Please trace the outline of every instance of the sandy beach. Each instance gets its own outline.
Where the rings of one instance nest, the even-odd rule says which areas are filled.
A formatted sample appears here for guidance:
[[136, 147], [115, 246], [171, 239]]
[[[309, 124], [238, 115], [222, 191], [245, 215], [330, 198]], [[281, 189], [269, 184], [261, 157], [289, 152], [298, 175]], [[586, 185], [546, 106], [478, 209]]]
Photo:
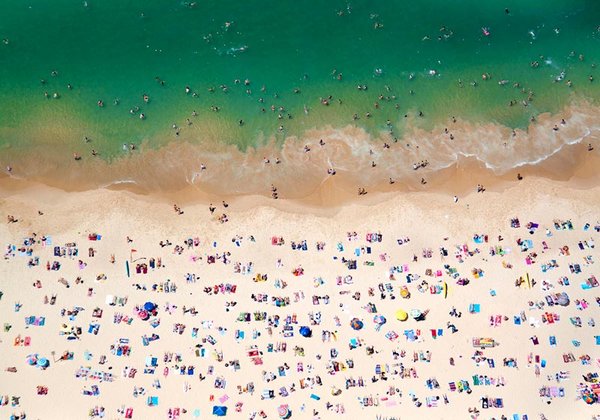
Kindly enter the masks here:
[[28, 3], [6, 0], [0, 2], [0, 367], [0, 420], [141, 419], [336, 419], [600, 420], [600, 252], [600, 48], [600, 2], [568, 0], [516, 2], [259, 2], [125, 2], [117, 0]]
[[[2, 364], [0, 374], [3, 417], [35, 419], [130, 418], [211, 418], [224, 412], [230, 418], [332, 418], [336, 415], [410, 419], [420, 417], [446, 419], [594, 418], [600, 405], [585, 403], [585, 395], [593, 395], [599, 364], [597, 345], [599, 216], [600, 194], [592, 156], [574, 178], [560, 181], [527, 175], [522, 181], [502, 182], [480, 194], [465, 186], [487, 179], [456, 168], [452, 184], [464, 186], [457, 203], [441, 182], [437, 191], [371, 193], [343, 206], [316, 211], [313, 202], [280, 202], [258, 196], [232, 200], [226, 209], [220, 201], [177, 202], [178, 212], [168, 199], [110, 190], [70, 192], [4, 179], [0, 204], [4, 219], [11, 215], [16, 221], [0, 225], [4, 257], [1, 264]], [[336, 187], [316, 195], [331, 196]]]

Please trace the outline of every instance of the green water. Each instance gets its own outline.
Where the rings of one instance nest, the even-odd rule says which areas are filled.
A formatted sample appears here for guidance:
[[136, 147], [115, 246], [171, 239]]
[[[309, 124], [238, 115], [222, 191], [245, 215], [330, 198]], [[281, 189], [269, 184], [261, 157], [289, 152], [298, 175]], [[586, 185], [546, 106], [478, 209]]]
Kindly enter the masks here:
[[[459, 2], [351, 1], [198, 1], [195, 6], [179, 1], [80, 0], [5, 0], [0, 3], [0, 37], [8, 41], [0, 45], [0, 146], [26, 151], [47, 143], [38, 130], [56, 125], [60, 144], [80, 144], [83, 136], [89, 136], [106, 158], [119, 152], [123, 143], [146, 141], [151, 148], [176, 139], [172, 123], [185, 129], [187, 117], [203, 129], [196, 132], [192, 141], [214, 141], [235, 144], [244, 149], [274, 135], [280, 142], [286, 135], [300, 135], [307, 129], [356, 123], [375, 134], [386, 129], [386, 120], [400, 137], [407, 121], [404, 117], [422, 111], [425, 117], [417, 120], [425, 129], [453, 115], [476, 122], [491, 121], [511, 126], [525, 126], [532, 115], [558, 110], [577, 94], [595, 102], [599, 95], [600, 75], [592, 64], [600, 61], [600, 2], [592, 0], [463, 0]], [[535, 94], [529, 106], [508, 107], [509, 100], [526, 100], [527, 96], [512, 86], [515, 81]], [[268, 107], [285, 107], [280, 120]], [[333, 95], [330, 106], [320, 105], [319, 98]], [[59, 94], [60, 99], [45, 99], [44, 92]], [[492, 74], [491, 82], [480, 79], [483, 72]], [[565, 81], [552, 82], [564, 70]], [[335, 79], [333, 71], [344, 74], [342, 80]], [[541, 63], [537, 69], [529, 65], [535, 59]], [[187, 85], [198, 97], [184, 93]], [[369, 90], [359, 91], [356, 86], [366, 84]], [[497, 83], [504, 78], [510, 82], [502, 87]], [[143, 101], [142, 94], [150, 95], [149, 104]], [[482, 27], [489, 28], [490, 36], [482, 34]], [[135, 106], [141, 108], [133, 115], [128, 111]], [[598, 81], [589, 83], [588, 76], [595, 75]], [[97, 100], [104, 100], [104, 108], [97, 107]], [[220, 106], [220, 112], [211, 111], [210, 106]], [[570, 88], [564, 83], [568, 79], [574, 83]], [[219, 85], [228, 85], [226, 94]], [[352, 122], [355, 112], [361, 119]]]

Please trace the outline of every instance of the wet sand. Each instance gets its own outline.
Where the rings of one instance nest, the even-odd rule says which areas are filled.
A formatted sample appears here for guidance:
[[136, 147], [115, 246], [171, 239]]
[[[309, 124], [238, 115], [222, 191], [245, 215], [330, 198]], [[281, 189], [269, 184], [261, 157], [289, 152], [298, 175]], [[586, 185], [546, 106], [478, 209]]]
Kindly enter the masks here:
[[[94, 143], [76, 146], [48, 137], [45, 147], [31, 150], [5, 149], [0, 158], [0, 165], [12, 167], [11, 177], [34, 181], [69, 191], [80, 191], [99, 188], [128, 190], [138, 193], [178, 194], [182, 199], [195, 197], [218, 196], [270, 195], [270, 185], [276, 185], [281, 198], [297, 200], [318, 194], [319, 189], [331, 190], [350, 192], [362, 186], [369, 191], [417, 191], [430, 188], [453, 173], [456, 168], [485, 168], [490, 178], [516, 178], [516, 173], [536, 173], [552, 179], [563, 180], [572, 177], [589, 156], [582, 152], [590, 143], [596, 150], [592, 153], [595, 157], [600, 146], [596, 107], [587, 103], [577, 103], [556, 115], [543, 114], [524, 132], [493, 124], [477, 125], [462, 121], [449, 122], [429, 132], [412, 127], [396, 142], [386, 133], [376, 140], [354, 125], [338, 129], [329, 128], [307, 131], [302, 138], [288, 138], [281, 146], [272, 139], [263, 147], [242, 152], [234, 146], [224, 146], [214, 142], [198, 144], [203, 132], [184, 126], [180, 137], [157, 149], [152, 149], [143, 145], [119, 158], [108, 160], [90, 155]], [[83, 157], [77, 162], [71, 157], [75, 151]], [[427, 165], [414, 171], [413, 166], [426, 161]], [[336, 176], [330, 176], [326, 171], [335, 168]], [[164, 132], [165, 139], [173, 136], [173, 132]], [[421, 177], [428, 182], [425, 189], [421, 184]], [[388, 185], [391, 177], [395, 182], [393, 186]]]

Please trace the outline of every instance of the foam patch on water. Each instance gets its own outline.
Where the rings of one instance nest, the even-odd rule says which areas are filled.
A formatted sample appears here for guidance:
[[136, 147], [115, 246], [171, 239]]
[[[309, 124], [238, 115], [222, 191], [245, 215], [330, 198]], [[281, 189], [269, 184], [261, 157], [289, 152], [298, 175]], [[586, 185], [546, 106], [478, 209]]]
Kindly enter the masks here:
[[263, 146], [242, 151], [234, 146], [198, 144], [191, 139], [168, 142], [160, 149], [142, 148], [109, 162], [98, 158], [87, 158], [76, 162], [68, 155], [55, 155], [47, 149], [43, 154], [43, 166], [40, 162], [41, 154], [35, 153], [25, 156], [12, 153], [10, 149], [0, 156], [0, 165], [13, 167], [14, 176], [43, 182], [69, 189], [105, 188], [117, 185], [124, 189], [129, 185], [149, 191], [177, 191], [191, 186], [204, 192], [222, 195], [258, 194], [269, 195], [271, 186], [287, 186], [281, 195], [288, 198], [301, 198], [314, 192], [333, 175], [327, 172], [335, 169], [337, 179], [343, 179], [345, 184], [366, 187], [387, 184], [390, 178], [399, 183], [414, 184], [465, 159], [478, 161], [495, 175], [502, 175], [516, 168], [538, 165], [562, 152], [566, 147], [582, 143], [597, 144], [600, 137], [600, 113], [597, 107], [581, 101], [568, 107], [557, 115], [543, 114], [525, 130], [509, 128], [495, 123], [478, 124], [457, 120], [427, 131], [412, 124], [408, 125], [402, 138], [396, 140], [384, 131], [376, 138], [358, 126], [350, 125], [340, 128], [330, 127], [308, 130], [300, 137], [289, 137], [281, 145], [273, 138], [266, 140]]

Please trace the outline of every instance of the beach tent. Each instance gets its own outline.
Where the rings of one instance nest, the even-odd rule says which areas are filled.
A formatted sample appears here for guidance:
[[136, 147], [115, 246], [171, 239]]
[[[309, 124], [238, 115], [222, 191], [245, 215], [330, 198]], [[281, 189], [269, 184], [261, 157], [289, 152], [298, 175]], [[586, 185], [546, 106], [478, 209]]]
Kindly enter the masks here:
[[405, 322], [408, 318], [408, 313], [405, 311], [401, 309], [400, 309], [396, 311], [396, 319], [403, 322], [404, 320]]
[[222, 416], [226, 416], [227, 412], [227, 407], [225, 406], [213, 406], [213, 412], [212, 410], [213, 415], [221, 417]]
[[358, 330], [362, 329], [364, 325], [362, 321], [357, 318], [353, 318], [350, 323], [350, 325], [354, 330]]
[[312, 331], [309, 327], [305, 326], [302, 326], [299, 331], [300, 335], [301, 335], [304, 337], [308, 338], [312, 336]]

